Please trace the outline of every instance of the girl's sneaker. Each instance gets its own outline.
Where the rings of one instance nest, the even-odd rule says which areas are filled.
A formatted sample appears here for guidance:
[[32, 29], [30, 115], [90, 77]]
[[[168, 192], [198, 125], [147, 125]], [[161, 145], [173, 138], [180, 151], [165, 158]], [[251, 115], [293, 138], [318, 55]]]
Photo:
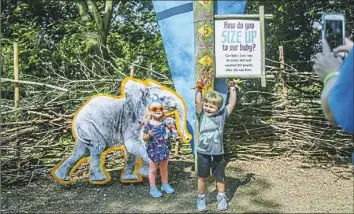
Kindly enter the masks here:
[[168, 183], [166, 184], [162, 184], [161, 190], [169, 194], [171, 194], [175, 192], [175, 191]]
[[149, 189], [151, 190], [149, 191], [151, 196], [155, 198], [157, 198], [162, 197], [162, 193], [156, 188], [158, 187], [154, 187]]

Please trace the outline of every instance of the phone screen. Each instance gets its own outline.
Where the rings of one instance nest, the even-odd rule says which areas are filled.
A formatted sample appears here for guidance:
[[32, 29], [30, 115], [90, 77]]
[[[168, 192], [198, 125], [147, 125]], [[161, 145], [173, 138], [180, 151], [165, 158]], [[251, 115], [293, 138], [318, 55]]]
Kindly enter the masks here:
[[343, 36], [344, 38], [343, 31], [343, 21], [341, 20], [325, 20], [325, 37], [331, 49], [332, 50], [337, 47], [341, 45], [343, 45]]

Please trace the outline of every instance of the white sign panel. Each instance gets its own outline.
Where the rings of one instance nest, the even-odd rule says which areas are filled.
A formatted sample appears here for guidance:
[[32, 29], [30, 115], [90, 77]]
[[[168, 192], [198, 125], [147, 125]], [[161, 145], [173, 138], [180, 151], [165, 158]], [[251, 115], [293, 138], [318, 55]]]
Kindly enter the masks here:
[[262, 61], [261, 56], [261, 47], [260, 22], [253, 20], [215, 20], [215, 57], [216, 77], [243, 77], [248, 78], [261, 77], [261, 65]]

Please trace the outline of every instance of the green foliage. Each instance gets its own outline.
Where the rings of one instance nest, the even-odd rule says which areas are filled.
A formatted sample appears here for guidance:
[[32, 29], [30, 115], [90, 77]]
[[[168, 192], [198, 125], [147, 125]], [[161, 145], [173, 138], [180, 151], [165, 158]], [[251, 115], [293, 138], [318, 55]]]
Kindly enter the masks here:
[[[3, 77], [13, 78], [13, 43], [18, 41], [20, 52], [19, 56], [20, 70], [20, 79], [43, 78], [55, 78], [59, 75], [69, 79], [85, 79], [91, 77], [82, 73], [83, 69], [90, 69], [94, 67], [98, 74], [104, 69], [108, 73], [121, 75], [120, 73], [128, 74], [129, 63], [135, 63], [144, 67], [150, 67], [169, 76], [167, 62], [164, 52], [161, 37], [159, 33], [151, 1], [114, 1], [111, 23], [107, 37], [107, 45], [103, 44], [101, 36], [93, 19], [84, 22], [80, 16], [77, 6], [78, 1], [31, 0], [33, 1], [20, 0], [16, 1], [2, 0], [1, 16], [2, 20], [2, 36], [1, 41], [2, 45]], [[97, 7], [100, 13], [104, 12], [105, 1], [97, 1]], [[147, 71], [136, 69], [141, 77], [146, 77]], [[109, 51], [108, 57], [102, 55], [106, 47]], [[9, 84], [9, 88], [13, 86]]]
[[354, 31], [354, 4], [348, 3], [351, 1], [333, 1], [333, 4], [328, 3], [331, 1], [303, 0], [286, 1], [272, 0], [247, 0], [246, 13], [258, 13], [258, 9], [259, 5], [264, 5], [266, 14], [273, 14], [274, 18], [271, 20], [266, 20], [266, 57], [274, 60], [278, 60], [278, 46], [283, 44], [284, 50], [284, 56], [287, 63], [292, 65], [301, 70], [312, 70], [310, 61], [316, 51], [320, 51], [320, 45], [321, 35], [320, 31], [312, 28], [313, 22], [319, 22], [323, 12], [343, 12], [346, 16], [346, 30], [348, 38]]

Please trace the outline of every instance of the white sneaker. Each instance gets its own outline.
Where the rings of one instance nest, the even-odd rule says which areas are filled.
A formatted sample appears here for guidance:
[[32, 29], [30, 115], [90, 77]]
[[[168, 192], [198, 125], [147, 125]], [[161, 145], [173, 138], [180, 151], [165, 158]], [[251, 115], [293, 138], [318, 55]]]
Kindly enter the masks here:
[[221, 195], [218, 194], [217, 196], [218, 208], [219, 210], [224, 211], [222, 210], [227, 210], [228, 206], [227, 202], [227, 198], [226, 195], [221, 196]]
[[200, 212], [207, 211], [206, 200], [205, 201], [205, 196], [198, 196], [197, 199], [197, 210]]

